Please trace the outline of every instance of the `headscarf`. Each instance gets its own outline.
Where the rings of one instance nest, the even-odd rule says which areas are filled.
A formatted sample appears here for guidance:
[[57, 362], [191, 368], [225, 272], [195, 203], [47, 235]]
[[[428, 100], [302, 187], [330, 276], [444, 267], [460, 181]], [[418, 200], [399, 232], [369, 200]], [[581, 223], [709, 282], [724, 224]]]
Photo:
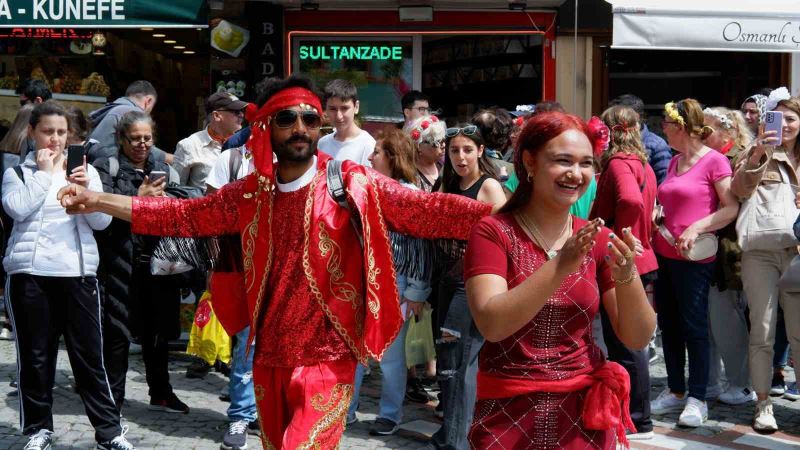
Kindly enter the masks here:
[[762, 123], [767, 110], [767, 97], [759, 94], [755, 94], [747, 98], [742, 104], [740, 109], [743, 110], [745, 104], [751, 102], [755, 103], [757, 108], [759, 111], [759, 123]]
[[299, 106], [304, 110], [314, 110], [320, 114], [322, 111], [320, 100], [312, 91], [301, 87], [293, 87], [277, 91], [259, 110], [255, 104], [249, 104], [244, 115], [251, 124], [251, 135], [248, 141], [247, 146], [253, 155], [255, 168], [258, 173], [269, 178], [274, 182], [273, 153], [271, 142], [271, 130], [270, 123], [274, 114], [284, 109], [294, 106]]

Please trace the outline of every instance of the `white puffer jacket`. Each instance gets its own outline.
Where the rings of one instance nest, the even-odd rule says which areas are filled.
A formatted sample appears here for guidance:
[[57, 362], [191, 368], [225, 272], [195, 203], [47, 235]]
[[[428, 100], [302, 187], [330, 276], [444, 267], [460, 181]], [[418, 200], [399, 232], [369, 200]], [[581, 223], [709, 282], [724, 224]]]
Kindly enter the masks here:
[[[3, 175], [2, 190], [2, 205], [6, 212], [14, 221], [3, 264], [8, 274], [22, 273], [41, 276], [65, 277], [96, 276], [99, 259], [97, 244], [93, 235], [93, 230], [102, 230], [110, 224], [112, 217], [103, 213], [69, 216], [57, 201], [57, 192], [68, 184], [63, 171], [52, 174], [38, 170], [34, 152], [30, 152], [21, 166], [24, 182], [12, 168], [7, 169]], [[95, 168], [88, 164], [89, 190], [103, 192], [102, 183]]]

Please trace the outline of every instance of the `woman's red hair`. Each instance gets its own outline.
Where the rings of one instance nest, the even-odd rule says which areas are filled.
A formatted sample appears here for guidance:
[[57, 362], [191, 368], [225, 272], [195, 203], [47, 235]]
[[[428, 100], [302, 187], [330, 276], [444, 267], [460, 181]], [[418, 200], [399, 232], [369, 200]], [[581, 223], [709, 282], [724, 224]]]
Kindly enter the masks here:
[[523, 162], [522, 156], [524, 152], [529, 152], [535, 155], [540, 150], [550, 141], [568, 130], [576, 130], [582, 132], [589, 140], [593, 147], [595, 138], [587, 124], [583, 119], [574, 115], [560, 112], [548, 112], [535, 115], [526, 123], [518, 139], [514, 159], [515, 172], [520, 184], [505, 205], [500, 209], [499, 213], [513, 212], [527, 204], [532, 194], [532, 184], [529, 180]]

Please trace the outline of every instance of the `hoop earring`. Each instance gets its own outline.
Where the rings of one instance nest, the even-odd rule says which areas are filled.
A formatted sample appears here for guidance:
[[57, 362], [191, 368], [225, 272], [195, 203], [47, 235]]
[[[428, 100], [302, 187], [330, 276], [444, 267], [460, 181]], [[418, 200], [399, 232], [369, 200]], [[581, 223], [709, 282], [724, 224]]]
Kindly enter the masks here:
[[534, 182], [533, 181], [533, 177], [531, 173], [529, 172], [528, 171], [527, 177], [527, 181], [530, 183]]

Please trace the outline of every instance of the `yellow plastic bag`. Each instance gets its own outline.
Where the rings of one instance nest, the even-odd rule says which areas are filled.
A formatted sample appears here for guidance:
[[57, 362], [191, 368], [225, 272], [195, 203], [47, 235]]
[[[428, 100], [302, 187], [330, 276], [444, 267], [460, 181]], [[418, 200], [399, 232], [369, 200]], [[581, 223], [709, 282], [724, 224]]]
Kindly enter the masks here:
[[432, 309], [426, 305], [418, 321], [412, 317], [408, 319], [410, 322], [408, 326], [405, 343], [406, 363], [407, 367], [412, 367], [426, 363], [436, 358], [433, 336], [432, 321]]
[[230, 338], [225, 331], [213, 311], [210, 292], [206, 291], [201, 298], [197, 306], [187, 348], [187, 353], [199, 357], [204, 360], [210, 365], [214, 365], [217, 360], [227, 364], [230, 363], [231, 357]]

